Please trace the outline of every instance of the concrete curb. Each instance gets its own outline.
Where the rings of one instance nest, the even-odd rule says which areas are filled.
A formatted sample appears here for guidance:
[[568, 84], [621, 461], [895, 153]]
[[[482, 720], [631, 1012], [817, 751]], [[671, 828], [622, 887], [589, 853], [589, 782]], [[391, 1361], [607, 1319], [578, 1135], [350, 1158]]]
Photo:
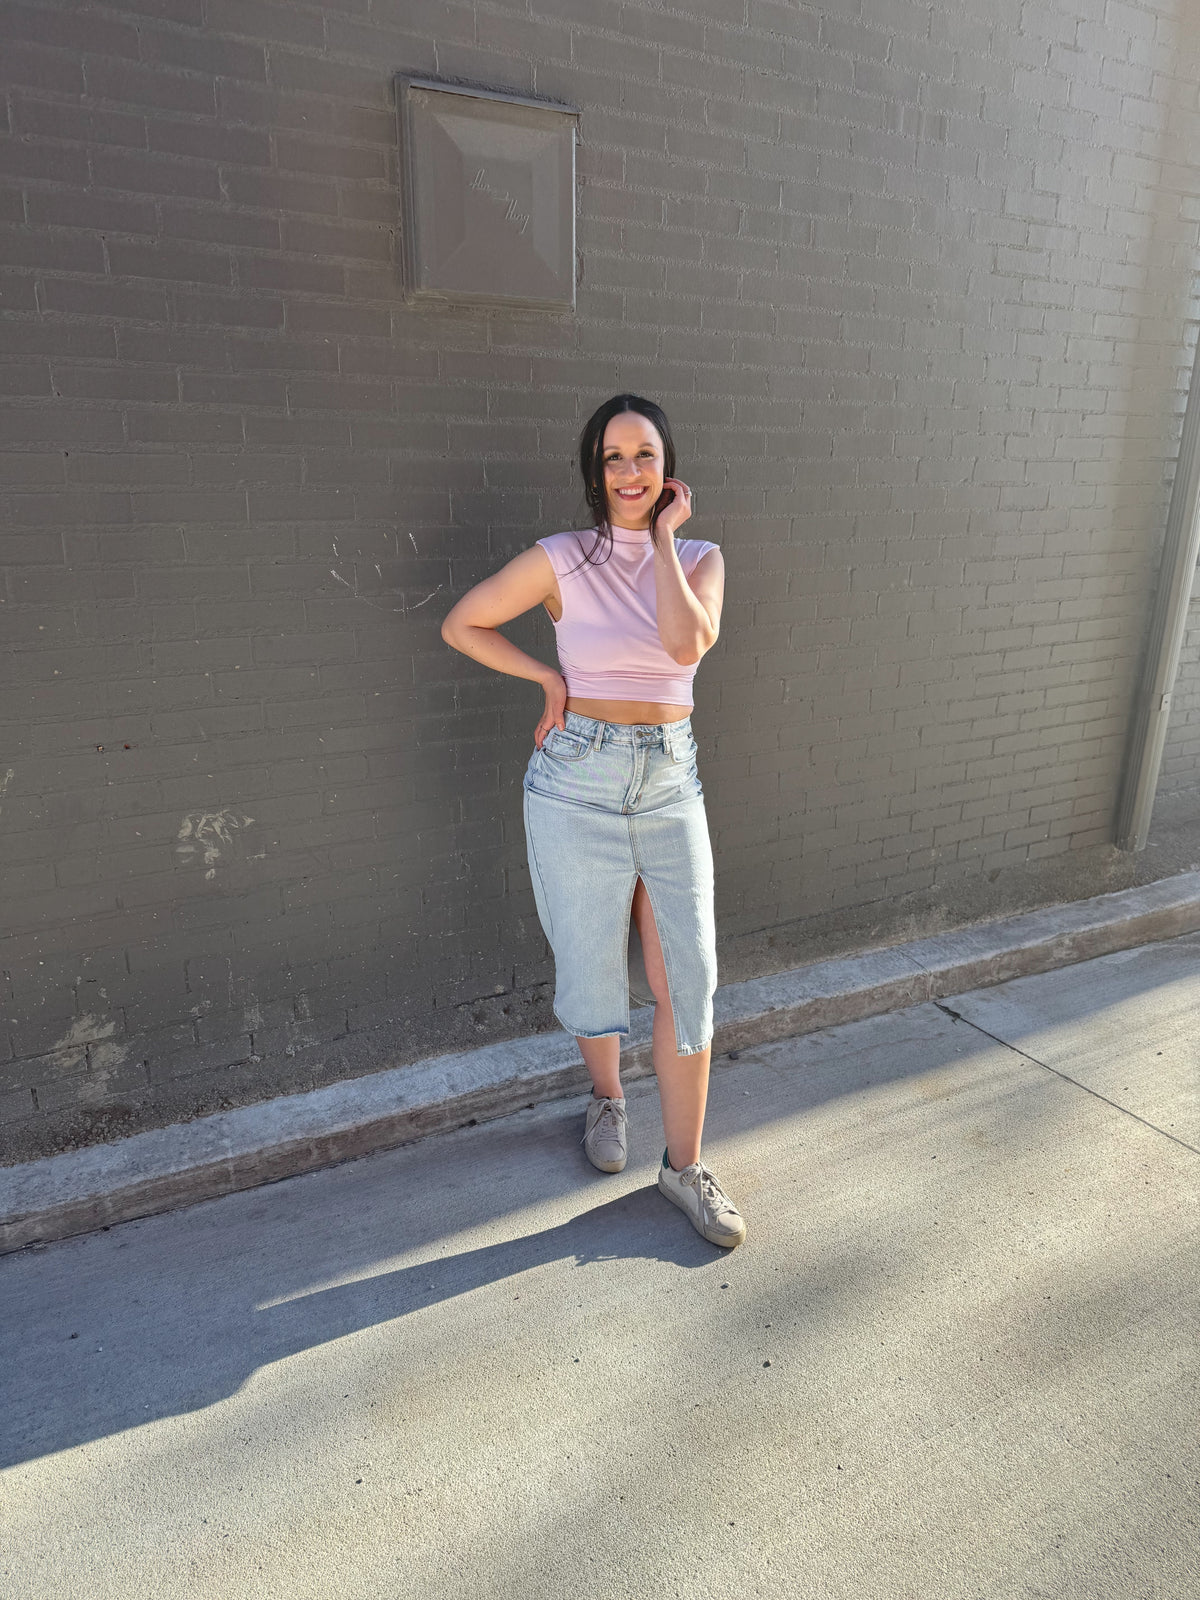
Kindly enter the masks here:
[[[56, 1240], [333, 1164], [585, 1089], [588, 1081], [571, 1037], [555, 1032], [436, 1058], [18, 1166], [0, 1169], [0, 1254]], [[720, 988], [715, 998], [714, 1056], [1188, 933], [1200, 928], [1199, 872], [848, 958], [832, 960]], [[650, 1073], [650, 1010], [636, 1010], [623, 1056], [623, 1073], [631, 1079]]]

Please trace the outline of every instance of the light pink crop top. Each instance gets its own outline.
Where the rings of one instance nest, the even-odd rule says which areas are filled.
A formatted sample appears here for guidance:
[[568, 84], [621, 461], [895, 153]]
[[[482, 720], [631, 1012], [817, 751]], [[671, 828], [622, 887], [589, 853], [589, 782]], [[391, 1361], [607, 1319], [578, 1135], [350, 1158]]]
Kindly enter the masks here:
[[[699, 663], [683, 666], [672, 659], [659, 639], [652, 545], [649, 532], [613, 526], [612, 555], [596, 564], [582, 560], [596, 542], [595, 530], [559, 532], [536, 541], [547, 553], [558, 582], [562, 605], [562, 617], [555, 625], [559, 663], [570, 695], [577, 698], [646, 701], [691, 706], [692, 684]], [[677, 539], [674, 544], [685, 575], [690, 575], [704, 555], [719, 547], [707, 541]], [[603, 558], [603, 544], [596, 553]]]

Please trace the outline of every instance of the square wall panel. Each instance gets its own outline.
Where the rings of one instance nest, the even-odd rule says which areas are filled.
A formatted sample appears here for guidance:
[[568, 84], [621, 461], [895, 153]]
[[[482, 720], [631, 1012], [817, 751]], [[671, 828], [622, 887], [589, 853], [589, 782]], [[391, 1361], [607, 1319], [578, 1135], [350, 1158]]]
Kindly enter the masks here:
[[575, 138], [578, 112], [556, 104], [414, 78], [398, 80], [406, 289], [413, 298], [520, 305], [558, 310], [575, 309]]

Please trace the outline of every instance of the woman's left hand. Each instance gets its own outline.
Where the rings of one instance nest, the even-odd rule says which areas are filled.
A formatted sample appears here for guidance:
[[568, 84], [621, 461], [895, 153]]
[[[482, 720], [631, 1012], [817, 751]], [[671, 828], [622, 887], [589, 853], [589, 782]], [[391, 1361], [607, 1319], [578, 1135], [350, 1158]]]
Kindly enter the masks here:
[[656, 529], [673, 537], [680, 526], [690, 518], [692, 511], [692, 494], [690, 488], [681, 480], [669, 477], [664, 479], [664, 490], [669, 489], [674, 491], [675, 498], [658, 516]]

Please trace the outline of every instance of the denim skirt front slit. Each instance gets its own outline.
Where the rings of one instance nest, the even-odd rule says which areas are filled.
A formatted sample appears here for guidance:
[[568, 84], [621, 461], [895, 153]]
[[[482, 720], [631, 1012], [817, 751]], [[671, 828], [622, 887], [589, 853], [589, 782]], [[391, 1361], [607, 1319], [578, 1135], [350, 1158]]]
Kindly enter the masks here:
[[529, 760], [524, 780], [524, 817], [530, 870], [539, 919], [555, 958], [555, 1018], [577, 1038], [629, 1034], [629, 960], [631, 907], [638, 877], [645, 884], [663, 953], [678, 1054], [696, 1054], [712, 1042], [716, 966], [712, 853], [690, 719], [656, 725], [623, 725], [565, 712], [565, 729], [552, 729]]

